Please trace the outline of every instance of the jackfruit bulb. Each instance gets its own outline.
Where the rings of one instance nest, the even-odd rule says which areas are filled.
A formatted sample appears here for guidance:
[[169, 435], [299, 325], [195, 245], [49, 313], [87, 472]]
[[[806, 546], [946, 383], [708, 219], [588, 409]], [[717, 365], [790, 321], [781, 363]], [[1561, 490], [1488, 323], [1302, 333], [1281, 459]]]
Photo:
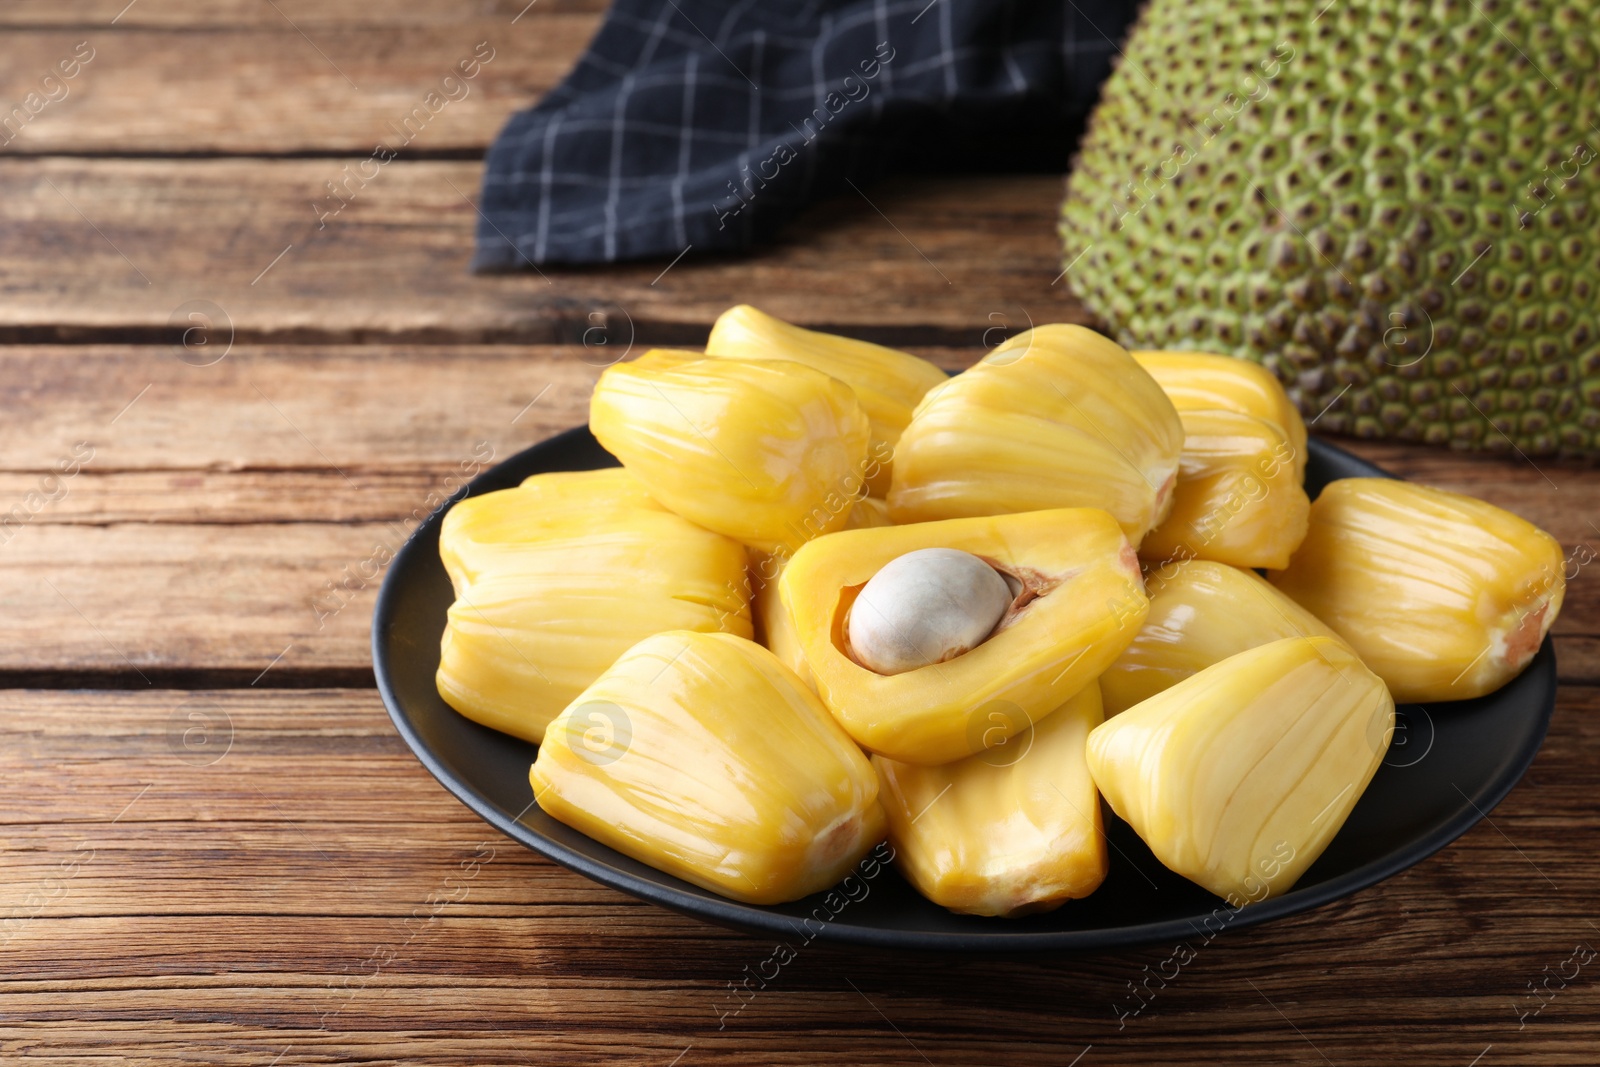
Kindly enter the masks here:
[[878, 798], [879, 782], [866, 758], [801, 681], [763, 647], [736, 635], [673, 631], [648, 637], [623, 654], [554, 721], [529, 773], [536, 800], [549, 815], [640, 861], [736, 900], [766, 905], [798, 898], [834, 885], [885, 835], [885, 814]]
[[1150, 611], [1132, 643], [1100, 678], [1106, 716], [1112, 716], [1237, 653], [1287, 637], [1326, 637], [1339, 640], [1333, 630], [1284, 594], [1250, 571], [1206, 560], [1169, 561], [1151, 569], [1146, 577]]
[[1004, 341], [974, 366], [923, 396], [896, 448], [888, 508], [893, 521], [904, 523], [1071, 507], [1098, 507], [1112, 514], [1134, 546], [1170, 512], [1184, 432], [1174, 406], [1151, 375], [1120, 346], [1081, 326], [1056, 324], [1038, 327]]
[[714, 324], [706, 346], [707, 356], [783, 360], [804, 364], [852, 387], [872, 427], [867, 481], [872, 494], [882, 497], [890, 486], [890, 461], [896, 443], [909, 421], [914, 407], [926, 392], [947, 380], [944, 372], [931, 363], [904, 352], [871, 343], [796, 327], [748, 305], [738, 305], [721, 314]]
[[745, 574], [746, 551], [737, 541], [701, 528], [657, 504], [628, 471], [612, 469], [539, 474], [515, 488], [465, 498], [447, 512], [440, 533], [440, 554], [456, 592], [442, 639], [436, 686], [443, 700], [462, 714], [483, 725], [536, 743], [542, 740], [547, 724], [622, 653], [642, 638], [664, 630], [725, 631], [750, 638], [752, 625]]
[[1133, 828], [1165, 866], [1238, 906], [1285, 893], [1331, 842], [1375, 773], [1394, 730], [1394, 702], [1384, 684], [1342, 643], [1325, 637], [1290, 637], [1239, 653], [1209, 667], [1096, 727], [1088, 738], [1087, 759], [1092, 776], [1111, 808]]
[[1563, 606], [1567, 567], [1560, 544], [1549, 534], [1509, 511], [1460, 494], [1384, 478], [1349, 478], [1329, 483], [1311, 509], [1310, 532], [1286, 569], [1270, 573], [1271, 583], [1337, 632], [1388, 685], [1397, 701], [1426, 702], [1472, 698], [1494, 691], [1519, 674], [1535, 656]]
[[1600, 251], [1600, 187], [1593, 177], [1600, 15], [1590, 0], [1480, 0], [1463, 3], [1150, 0], [1103, 92], [1071, 174], [1061, 220], [1068, 283], [1125, 345], [1143, 348], [1192, 348], [1250, 359], [1273, 370], [1318, 430], [1529, 454], [1600, 455], [1600, 324], [1595, 313]]
[[651, 496], [684, 518], [766, 553], [790, 553], [811, 538], [847, 526], [854, 502], [863, 495], [874, 464], [868, 455], [870, 424], [852, 389], [835, 378], [790, 360], [715, 358], [668, 350], [652, 350], [636, 360], [611, 366], [600, 376], [591, 399], [590, 428], [596, 439], [639, 479]]
[[954, 911], [979, 915], [1016, 916], [1047, 911], [1093, 892], [1107, 875], [1108, 859], [1098, 794], [1085, 760], [1086, 737], [1102, 720], [1098, 687], [1092, 681], [1071, 700], [1001, 746], [940, 766], [916, 766], [874, 756], [898, 867], [924, 896]]

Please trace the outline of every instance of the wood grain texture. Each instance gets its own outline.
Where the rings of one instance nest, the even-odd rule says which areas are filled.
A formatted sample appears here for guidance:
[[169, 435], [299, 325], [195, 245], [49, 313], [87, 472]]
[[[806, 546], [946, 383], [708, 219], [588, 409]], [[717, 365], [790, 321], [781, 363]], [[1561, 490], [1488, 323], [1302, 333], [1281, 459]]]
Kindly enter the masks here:
[[321, 203], [349, 160], [95, 160], [1, 159], [0, 341], [57, 340], [166, 341], [180, 336], [191, 300], [219, 306], [238, 343], [352, 341], [642, 343], [703, 341], [717, 314], [744, 301], [794, 321], [895, 343], [980, 345], [987, 331], [1086, 318], [1063, 282], [1053, 227], [1061, 180], [1050, 176], [890, 179], [867, 190], [814, 207], [776, 243], [746, 258], [687, 256], [670, 270], [668, 262], [474, 277], [468, 273], [481, 165], [473, 162], [397, 161], [380, 169], [339, 214], [320, 223], [312, 203]]
[[[0, 527], [0, 601], [19, 609], [0, 615], [0, 671], [25, 680], [31, 670], [121, 677], [120, 684], [211, 677], [247, 682], [291, 645], [268, 685], [311, 677], [365, 678], [369, 665], [369, 617], [379, 580], [365, 563], [394, 550], [427, 513], [475, 472], [563, 429], [585, 423], [589, 393], [610, 352], [602, 346], [240, 346], [209, 367], [189, 366], [166, 346], [22, 347], [0, 350], [0, 407], [18, 414], [0, 423], [0, 516], [46, 490], [56, 493], [19, 523]], [[1465, 457], [1430, 448], [1343, 441], [1357, 452], [1421, 482], [1482, 496], [1547, 528], [1568, 548], [1600, 552], [1600, 470], [1543, 466], [1549, 482], [1523, 460]], [[1600, 681], [1600, 571], [1592, 563], [1577, 571], [1557, 627], [1561, 676], [1572, 681]], [[76, 477], [47, 483], [52, 465], [75, 454], [81, 443], [94, 451]], [[982, 350], [920, 349], [951, 369], [970, 363]]]
[[[347, 588], [342, 610], [319, 618], [310, 598], [410, 529], [473, 462], [496, 460], [583, 419], [594, 377], [629, 344], [698, 343], [723, 309], [743, 301], [806, 324], [915, 347], [952, 369], [1029, 322], [1088, 321], [1067, 289], [1054, 230], [1060, 180], [1046, 177], [893, 180], [817, 208], [757, 255], [473, 278], [467, 273], [483, 147], [502, 120], [560, 78], [599, 22], [601, 0], [14, 0], [0, 6], [0, 102], [20, 100], [81, 40], [95, 59], [0, 152], [0, 699], [0, 1062], [64, 1067], [329, 1064], [956, 1065], [1242, 1064], [1593, 1065], [1600, 1034], [1600, 963], [1587, 965], [1543, 1006], [1528, 990], [1600, 937], [1595, 901], [1600, 690], [1568, 683], [1534, 769], [1486, 823], [1419, 867], [1312, 915], [1218, 937], [1133, 1017], [1131, 987], [1172, 957], [1172, 945], [1088, 956], [999, 959], [860, 952], [810, 945], [746, 1005], [731, 988], [771, 955], [772, 943], [705, 925], [603, 889], [498, 837], [430, 778], [394, 733], [372, 688], [366, 637], [376, 579]], [[1567, 547], [1600, 547], [1600, 473], [1400, 446], [1341, 442], [1401, 475], [1486, 497], [1551, 529]], [[480, 39], [497, 49], [468, 96], [442, 109], [374, 179], [350, 183], [348, 174]], [[1600, 573], [1588, 565], [1573, 580], [1557, 646], [1564, 681], [1600, 682]], [[81, 445], [92, 453], [66, 481], [44, 480]]]
[[[370, 664], [370, 616], [386, 558], [404, 542], [414, 522], [387, 523], [116, 524], [107, 526], [33, 523], [1, 550], [0, 603], [13, 609], [0, 616], [0, 672], [28, 677], [30, 670], [119, 676], [128, 684], [195, 677], [191, 672], [205, 669], [247, 682], [279, 657], [288, 679], [307, 671], [342, 671], [342, 678], [365, 677]], [[1556, 628], [1560, 677], [1569, 681], [1593, 680], [1600, 670], [1595, 639], [1600, 633], [1600, 584], [1587, 572], [1574, 583]], [[267, 684], [289, 684], [275, 675]]]
[[[1528, 983], [1558, 969], [1577, 945], [1600, 942], [1592, 891], [1596, 868], [1593, 796], [1600, 783], [1600, 690], [1568, 687], [1534, 769], [1485, 824], [1422, 865], [1345, 901], [1298, 918], [1218, 936], [1119, 1029], [1116, 1008], [1134, 1005], [1127, 988], [1173, 955], [1175, 945], [1063, 958], [932, 957], [808, 946], [739, 1012], [728, 987], [772, 953], [772, 943], [684, 919], [589, 883], [489, 832], [431, 780], [398, 741], [372, 691], [8, 692], [0, 706], [0, 779], [9, 783], [0, 821], [0, 1053], [52, 1063], [241, 1063], [530, 1063], [698, 1063], [1067, 1064], [1092, 1044], [1080, 1063], [1173, 1064], [1246, 1063], [1396, 1063], [1464, 1067], [1492, 1045], [1482, 1064], [1589, 1064], [1600, 1013], [1600, 986], [1586, 967], [1519, 1029]], [[206, 767], [171, 729], [198, 707], [221, 757]]]
[[[379, 142], [410, 157], [433, 154], [480, 155], [512, 112], [528, 107], [564, 77], [599, 25], [596, 13], [557, 13], [538, 4], [513, 26], [510, 15], [419, 24], [305, 25], [281, 16], [263, 1], [258, 24], [210, 28], [192, 24], [162, 28], [7, 29], [0, 40], [0, 153], [7, 155], [92, 154], [112, 155], [220, 153], [259, 156], [342, 153], [354, 159], [369, 156]], [[72, 78], [62, 79], [57, 63], [88, 56]], [[474, 77], [461, 79], [456, 65], [466, 60]], [[20, 103], [29, 107], [20, 117], [10, 109]], [[152, 2], [141, 0], [130, 15]]]
[[509, 0], [274, 0], [270, 5], [256, 0], [91, 0], [10, 0], [0, 7], [0, 26], [17, 28], [48, 27], [86, 31], [116, 27], [182, 29], [279, 28], [288, 19], [301, 28], [390, 28], [398, 26], [451, 26], [470, 19], [510, 23], [549, 14], [602, 14], [607, 0]]

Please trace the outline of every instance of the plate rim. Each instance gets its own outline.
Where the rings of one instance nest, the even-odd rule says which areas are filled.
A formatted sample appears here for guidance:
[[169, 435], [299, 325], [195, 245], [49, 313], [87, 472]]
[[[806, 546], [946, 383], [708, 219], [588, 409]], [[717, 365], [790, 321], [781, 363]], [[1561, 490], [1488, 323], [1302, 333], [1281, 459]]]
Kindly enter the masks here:
[[[502, 479], [506, 470], [528, 461], [535, 452], [592, 437], [586, 426], [576, 426], [538, 441], [478, 474], [418, 524], [389, 562], [374, 605], [371, 622], [371, 647], [376, 687], [398, 733], [429, 773], [466, 807], [512, 840], [576, 873], [629, 896], [716, 924], [748, 931], [796, 936], [802, 920], [758, 905], [743, 904], [694, 887], [687, 890], [647, 880], [553, 840], [501, 812], [490, 799], [444, 765], [416, 729], [392, 685], [385, 637], [409, 554], [421, 551], [418, 534], [441, 521], [452, 505]], [[1474, 797], [1461, 793], [1471, 807], [1432, 828], [1412, 850], [1378, 859], [1320, 883], [1236, 909], [1224, 903], [1211, 914], [1232, 911], [1226, 929], [1243, 929], [1310, 911], [1365, 890], [1432, 857], [1486, 818], [1524, 777], [1543, 746], [1554, 713], [1558, 686], [1553, 639], [1548, 635], [1522, 676], [1547, 669], [1553, 681], [1530, 742], [1507, 763], [1509, 769]], [[1195, 921], [1185, 917], [1133, 925], [1073, 930], [923, 931], [851, 924], [842, 913], [804, 938], [876, 948], [1008, 954], [1049, 951], [1087, 951], [1138, 946], [1196, 935]], [[1308, 449], [1365, 469], [1369, 476], [1395, 479], [1399, 477], [1319, 437], [1308, 437]]]

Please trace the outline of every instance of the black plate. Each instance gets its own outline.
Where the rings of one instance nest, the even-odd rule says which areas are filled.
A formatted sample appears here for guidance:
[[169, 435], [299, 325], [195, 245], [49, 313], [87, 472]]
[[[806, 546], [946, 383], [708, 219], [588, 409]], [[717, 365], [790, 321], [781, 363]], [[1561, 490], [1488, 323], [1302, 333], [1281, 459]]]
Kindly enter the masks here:
[[[434, 679], [452, 589], [437, 552], [443, 508], [428, 518], [392, 561], [378, 597], [373, 624], [373, 653], [377, 685], [400, 733], [428, 770], [465, 804], [509, 837], [579, 873], [645, 900], [720, 924], [779, 935], [792, 942], [819, 939], [880, 946], [972, 951], [1106, 948], [1189, 938], [1226, 928], [1244, 927], [1311, 909], [1372, 885], [1423, 860], [1468, 830], [1505, 796], [1528, 768], [1542, 743], [1554, 706], [1557, 667], [1549, 639], [1522, 676], [1489, 697], [1428, 707], [1404, 706], [1386, 759], [1339, 834], [1289, 893], [1238, 910], [1163, 867], [1125, 823], [1107, 812], [1106, 832], [1112, 846], [1109, 877], [1093, 896], [1040, 916], [1006, 920], [954, 915], [920, 897], [889, 867], [844, 895], [819, 895], [786, 905], [765, 907], [736, 903], [636, 862], [556, 821], [533, 805], [528, 773], [536, 746], [487, 729], [455, 713], [437, 694]], [[617, 465], [582, 427], [527, 449], [472, 480], [464, 496], [512, 487], [533, 473]], [[1388, 474], [1324, 441], [1311, 440], [1306, 479], [1313, 497], [1329, 480]]]

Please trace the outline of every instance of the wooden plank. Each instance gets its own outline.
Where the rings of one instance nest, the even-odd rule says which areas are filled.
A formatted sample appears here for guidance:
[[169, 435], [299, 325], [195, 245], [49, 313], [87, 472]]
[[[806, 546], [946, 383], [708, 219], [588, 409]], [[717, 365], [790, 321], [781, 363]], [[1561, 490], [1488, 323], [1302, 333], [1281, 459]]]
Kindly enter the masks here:
[[[370, 615], [387, 557], [405, 541], [414, 523], [117, 524], [108, 526], [32, 523], [5, 545], [0, 580], [0, 675], [19, 681], [84, 675], [117, 675], [123, 685], [211, 679], [244, 685], [275, 661], [280, 663], [268, 684], [286, 684], [311, 672], [340, 672], [310, 676], [344, 684], [365, 684], [370, 665]], [[1600, 582], [1586, 571], [1573, 583], [1554, 633], [1584, 638], [1558, 647], [1559, 670], [1564, 681], [1594, 680], [1600, 671], [1595, 638], [1600, 634]]]
[[382, 168], [321, 230], [313, 207], [349, 160], [0, 160], [0, 203], [7, 204], [0, 261], [0, 342], [54, 340], [164, 341], [179, 337], [192, 301], [210, 301], [231, 322], [236, 342], [398, 342], [641, 343], [702, 341], [717, 314], [744, 301], [795, 321], [901, 344], [978, 345], [1031, 322], [1082, 321], [1085, 315], [1063, 285], [1054, 226], [1060, 179], [1046, 176], [892, 179], [844, 198], [816, 206], [772, 246], [751, 255], [625, 265], [601, 270], [570, 268], [488, 277], [468, 275], [480, 163], [438, 161], [396, 162]]
[[[486, 440], [499, 458], [586, 420], [589, 394], [601, 369], [618, 355], [636, 355], [643, 345], [613, 351], [605, 346], [235, 346], [211, 366], [195, 367], [181, 361], [213, 355], [201, 346], [25, 346], [0, 348], [0, 406], [13, 414], [0, 425], [0, 499], [32, 489], [30, 480], [87, 440], [96, 451], [84, 474], [141, 478], [71, 495], [51, 508], [56, 521], [253, 521], [297, 517], [329, 522], [390, 518], [410, 513], [411, 497], [393, 495], [394, 504], [368, 506], [369, 495], [406, 492], [422, 477], [446, 473]], [[1423, 446], [1337, 439], [1337, 443], [1407, 478], [1490, 499], [1544, 526], [1570, 546], [1600, 538], [1580, 502], [1600, 493], [1600, 470], [1508, 457], [1465, 455]], [[912, 348], [944, 368], [956, 371], [977, 359], [983, 349]], [[354, 493], [317, 493], [325, 478], [344, 485], [339, 471], [364, 481]], [[297, 494], [280, 503], [253, 492], [270, 484]], [[181, 482], [169, 471], [201, 478]]]
[[[148, 346], [0, 347], [0, 407], [12, 413], [0, 426], [0, 511], [34, 491], [57, 464], [92, 451], [78, 474], [37, 514], [37, 521], [100, 524], [142, 522], [381, 521], [409, 516], [424, 498], [469, 467], [499, 460], [558, 432], [586, 423], [589, 394], [604, 365], [623, 352], [600, 346], [235, 346], [213, 365], [198, 368], [181, 362], [190, 349]], [[919, 349], [919, 353], [952, 370], [971, 363], [977, 350]]]
[[[511, 346], [479, 347], [303, 346], [262, 348], [194, 349], [219, 361], [199, 368], [179, 361], [189, 350], [157, 346], [0, 348], [0, 407], [15, 414], [0, 423], [0, 470], [44, 472], [84, 440], [95, 450], [85, 472], [173, 471], [226, 473], [317, 472], [342, 480], [339, 472], [377, 476], [445, 469], [471, 458], [486, 439], [496, 459], [587, 419], [588, 398], [605, 357], [581, 346], [532, 350]], [[296, 518], [294, 508], [280, 507], [253, 517]]]
[[[89, 1064], [176, 1064], [193, 1062], [193, 1049], [217, 1067], [261, 1067], [278, 1054], [300, 1057], [287, 1063], [324, 1063], [554, 1065], [618, 1064], [622, 1067], [663, 1067], [682, 1055], [681, 1063], [777, 1067], [846, 1064], [870, 1067], [932, 1063], [1046, 1065], [1062, 1067], [1086, 1050], [1086, 1036], [1038, 1038], [1032, 1035], [1049, 1024], [1005, 1004], [993, 989], [979, 997], [988, 1014], [955, 1013], [932, 989], [903, 1001], [916, 1005], [917, 1019], [875, 1013], [887, 999], [876, 984], [861, 985], [860, 995], [841, 982], [842, 993], [792, 998], [795, 1009], [732, 1039], [700, 1024], [666, 1016], [657, 997], [620, 997], [608, 988], [594, 989], [560, 1004], [545, 1005], [541, 988], [496, 998], [502, 1012], [461, 1012], [444, 1024], [405, 1026], [406, 1033], [269, 1029], [255, 1022], [234, 1026], [209, 1023], [221, 1010], [195, 1011], [202, 1021], [172, 1023], [178, 1004], [141, 1016], [161, 1025], [53, 1023], [14, 1029], [18, 1047], [39, 1063], [85, 1067]], [[1187, 1020], [1115, 1045], [1104, 1035], [1082, 1067], [1096, 1063], [1214, 1065], [1220, 1052], [1228, 1064], [1322, 1064], [1321, 1050], [1336, 1063], [1388, 1063], [1400, 1057], [1420, 1067], [1464, 1067], [1490, 1043], [1482, 1035], [1497, 1032], [1493, 1025], [1475, 1024], [1461, 1003], [1442, 997], [1418, 1000], [1432, 1015], [1411, 1021], [1409, 1033], [1387, 1020], [1365, 1035], [1346, 1030], [1309, 1046], [1276, 1015], [1238, 1014], [1220, 994]], [[1592, 1031], [1571, 1025], [1534, 1033], [1515, 1043], [1516, 1062], [1549, 1067], [1590, 1067]], [[597, 1002], [650, 1022], [591, 1035], [611, 1021], [595, 1015]], [[1350, 1000], [1349, 1009], [1392, 1020], [1382, 1000], [1362, 997]], [[927, 968], [972, 983], [995, 977], [972, 967]], [[1049, 984], [1056, 995], [1095, 996], [1086, 980]], [[1218, 1039], [1220, 1016], [1241, 1025], [1260, 1024], [1260, 1031], [1228, 1031]], [[1046, 1018], [1055, 1007], [1030, 993], [1026, 1001]], [[131, 1047], [147, 1058], [105, 1059]], [[267, 993], [257, 1003], [277, 1000]]]
[[[295, 25], [264, 3], [256, 6], [258, 25], [212, 28], [190, 25], [169, 28], [10, 29], [0, 39], [0, 154], [75, 154], [222, 153], [277, 156], [315, 152], [367, 157], [379, 142], [409, 156], [436, 154], [479, 156], [513, 111], [528, 107], [564, 77], [598, 26], [598, 15], [534, 8], [514, 26], [510, 15], [418, 24]], [[336, 182], [341, 166], [322, 166]], [[130, 14], [156, 3], [143, 0]]]
[[[215, 471], [195, 470], [97, 472], [89, 468], [68, 483], [68, 492], [39, 512], [31, 521], [43, 524], [105, 525], [139, 523], [209, 525], [293, 521], [349, 523], [376, 523], [407, 518], [435, 492], [448, 491], [459, 475], [453, 461], [389, 471], [344, 469], [347, 480], [331, 470], [299, 470], [291, 469]], [[0, 501], [23, 502], [30, 492], [39, 492], [43, 471], [26, 473], [0, 472]]]
[[[1135, 1017], [1128, 988], [1171, 966], [1175, 945], [1059, 958], [932, 957], [807, 946], [735, 1015], [729, 987], [768, 958], [774, 945], [627, 900], [495, 837], [438, 787], [395, 739], [373, 692], [8, 692], [0, 706], [0, 779], [9, 782], [0, 839], [0, 912], [10, 919], [0, 980], [0, 1051], [39, 1062], [286, 1063], [349, 1061], [548, 1063], [781, 1063], [1001, 1063], [1030, 1065], [1088, 1063], [1406, 1063], [1462, 1067], [1494, 1046], [1484, 1063], [1589, 1064], [1600, 1017], [1600, 989], [1584, 967], [1533, 1016], [1527, 985], [1559, 970], [1578, 944], [1593, 946], [1594, 849], [1573, 846], [1596, 833], [1592, 796], [1600, 783], [1600, 689], [1565, 689], [1551, 734], [1531, 772], [1492, 817], [1442, 853], [1375, 888], [1308, 915], [1190, 945], [1195, 954]], [[203, 700], [233, 726], [231, 749], [210, 767], [180, 760], [164, 741], [175, 705]], [[460, 888], [448, 882], [487, 834], [496, 851]]]
[[274, 0], [271, 5], [249, 0], [77, 0], [10, 0], [0, 8], [0, 27], [51, 27], [98, 30], [152, 27], [182, 29], [279, 28], [288, 19], [301, 28], [341, 27], [450, 26], [473, 20], [519, 23], [551, 14], [600, 14], [607, 8], [606, 0], [512, 0]]
[[214, 679], [244, 685], [276, 662], [273, 685], [309, 671], [340, 671], [324, 677], [349, 685], [370, 679], [369, 616], [378, 581], [369, 562], [403, 543], [410, 527], [369, 524], [178, 525], [56, 526], [32, 524], [5, 546], [5, 566], [0, 573], [0, 672], [50, 682], [80, 672], [118, 675], [122, 684], [146, 685], [163, 680]]
[[[569, 892], [587, 883], [501, 839], [427, 776], [393, 729], [374, 690], [273, 691], [244, 689], [197, 691], [151, 690], [133, 692], [10, 690], [0, 700], [0, 770], [8, 784], [0, 831], [0, 913], [19, 904], [27, 889], [62, 871], [80, 845], [94, 856], [71, 879], [71, 893], [53, 894], [49, 914], [68, 918], [133, 914], [284, 913], [404, 916], [430, 886], [406, 881], [420, 869], [435, 881], [483, 845], [484, 867], [502, 863], [516, 869], [504, 880], [473, 877], [473, 915], [507, 914], [519, 903], [625, 905], [630, 898], [596, 887], [588, 894]], [[1514, 824], [1554, 834], [1561, 825], [1593, 818], [1589, 792], [1600, 773], [1587, 758], [1600, 734], [1592, 713], [1600, 698], [1591, 686], [1565, 689], [1552, 734], [1531, 776], [1538, 795], [1506, 810]], [[273, 865], [314, 863], [326, 856], [340, 873], [338, 894], [317, 883], [283, 885], [267, 903], [249, 882]], [[1516, 836], [1533, 863], [1559, 862], [1556, 840]], [[1492, 832], [1462, 843], [1478, 860], [1504, 841]], [[144, 893], [150, 883], [177, 885], [191, 884], [173, 895]]]
[[[562, 429], [585, 422], [587, 398], [604, 357], [591, 348], [321, 346], [236, 347], [211, 367], [190, 367], [162, 346], [87, 346], [0, 349], [0, 406], [16, 415], [0, 424], [0, 515], [21, 505], [27, 521], [1, 530], [0, 602], [15, 609], [0, 616], [0, 671], [25, 680], [29, 671], [120, 675], [124, 684], [182, 677], [248, 681], [289, 646], [279, 678], [362, 679], [368, 667], [368, 620], [377, 581], [360, 577], [470, 474]], [[1345, 443], [1408, 477], [1486, 497], [1551, 530], [1571, 550], [1600, 550], [1583, 502], [1600, 495], [1600, 470], [1545, 466], [1557, 489], [1519, 459], [1459, 456], [1425, 447]], [[1563, 679], [1600, 681], [1600, 588], [1587, 565], [1576, 572], [1558, 629]], [[55, 482], [50, 468], [77, 455], [80, 441], [94, 451], [77, 476]], [[971, 361], [974, 350], [921, 350], [948, 367]], [[312, 605], [331, 582], [345, 591], [321, 606], [344, 605], [332, 617]]]

